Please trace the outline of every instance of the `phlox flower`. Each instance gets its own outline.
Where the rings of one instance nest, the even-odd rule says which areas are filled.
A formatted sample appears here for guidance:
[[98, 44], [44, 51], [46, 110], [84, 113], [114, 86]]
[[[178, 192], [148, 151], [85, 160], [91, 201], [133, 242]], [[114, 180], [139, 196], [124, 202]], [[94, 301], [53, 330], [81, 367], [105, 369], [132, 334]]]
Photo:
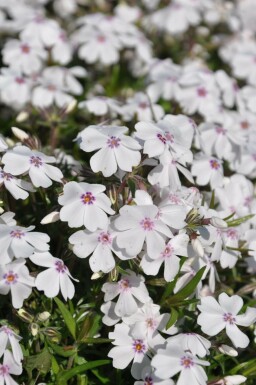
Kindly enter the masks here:
[[173, 343], [175, 343], [183, 347], [184, 351], [189, 351], [192, 355], [196, 356], [196, 355], [202, 358], [203, 357], [210, 354], [209, 349], [211, 346], [211, 342], [209, 341], [205, 338], [200, 335], [195, 333], [188, 332], [186, 333], [180, 333], [174, 336], [168, 338], [167, 343], [168, 344], [170, 340]]
[[0, 136], [0, 152], [6, 151], [8, 147], [8, 146], [5, 140], [2, 136], [1, 134]]
[[177, 274], [179, 270], [180, 263], [180, 259], [177, 255], [183, 256], [187, 256], [187, 246], [189, 241], [189, 237], [185, 234], [179, 234], [170, 239], [166, 244], [164, 240], [159, 241], [162, 245], [162, 250], [159, 254], [155, 254], [150, 257], [146, 254], [144, 254], [141, 262], [141, 266], [144, 272], [149, 275], [157, 275], [163, 262], [164, 264], [164, 277], [167, 282], [172, 281]]
[[111, 271], [115, 266], [115, 260], [113, 254], [115, 251], [113, 248], [113, 240], [115, 236], [115, 232], [108, 227], [106, 228], [97, 230], [93, 232], [86, 230], [81, 230], [71, 235], [69, 242], [73, 245], [73, 252], [80, 258], [85, 258], [92, 254], [89, 260], [90, 266], [93, 272], [97, 272], [101, 271], [107, 273]]
[[19, 259], [9, 264], [4, 265], [0, 265], [0, 294], [6, 295], [11, 291], [12, 300], [12, 304], [14, 308], [18, 308], [22, 307], [25, 299], [29, 297], [32, 291], [32, 287], [34, 287], [34, 279], [29, 275], [29, 271], [25, 265], [26, 261], [20, 257]]
[[43, 45], [46, 47], [50, 47], [56, 43], [60, 29], [57, 21], [44, 17], [42, 14], [38, 13], [30, 17], [25, 26], [25, 27], [21, 33], [21, 38], [34, 44], [39, 45]]
[[109, 338], [114, 340], [112, 343], [116, 346], [112, 348], [108, 354], [108, 357], [113, 358], [113, 367], [120, 369], [126, 368], [132, 360], [131, 375], [136, 379], [140, 378], [142, 368], [150, 365], [150, 361], [147, 355], [148, 347], [146, 340], [141, 335], [141, 338], [133, 337], [130, 327], [123, 323], [115, 326], [114, 332], [109, 333]]
[[71, 279], [78, 281], [72, 277], [67, 267], [62, 260], [54, 257], [48, 252], [42, 253], [35, 253], [29, 258], [32, 262], [39, 266], [47, 267], [49, 268], [38, 274], [35, 280], [35, 285], [38, 290], [42, 290], [47, 297], [50, 298], [56, 297], [60, 290], [66, 302], [68, 298], [72, 299], [75, 293], [75, 289]]
[[118, 248], [123, 249], [127, 252], [127, 254], [134, 257], [139, 254], [142, 249], [145, 241], [148, 255], [154, 257], [155, 254], [160, 254], [162, 247], [162, 240], [164, 236], [171, 237], [173, 232], [162, 222], [158, 215], [158, 207], [152, 204], [153, 205], [133, 206], [126, 205], [121, 208], [119, 212], [120, 214], [114, 222], [114, 228], [117, 229], [116, 242]]
[[7, 211], [8, 212], [4, 212], [1, 216], [0, 214], [0, 224], [5, 224], [11, 226], [15, 226], [16, 224], [16, 220], [14, 219], [15, 213]]
[[68, 222], [69, 227], [80, 227], [84, 225], [89, 231], [94, 232], [97, 228], [103, 229], [107, 227], [108, 223], [108, 218], [106, 214], [107, 213], [111, 215], [115, 213], [111, 208], [111, 201], [103, 192], [106, 190], [105, 186], [98, 184], [91, 184], [83, 182], [79, 183], [72, 181], [64, 185], [63, 193], [58, 200], [59, 204], [63, 206], [60, 211], [60, 220]]
[[19, 71], [11, 68], [1, 68], [0, 79], [0, 93], [2, 102], [3, 102], [9, 106], [19, 109], [23, 106], [30, 100], [31, 96], [31, 81], [26, 77]]
[[42, 187], [46, 188], [52, 185], [52, 180], [56, 181], [60, 183], [63, 177], [61, 170], [47, 163], [53, 163], [56, 161], [55, 157], [48, 156], [38, 151], [32, 150], [28, 147], [21, 145], [23, 146], [16, 146], [12, 149], [8, 150], [4, 155], [2, 159], [2, 163], [4, 164], [4, 172], [9, 173], [16, 176], [21, 174], [28, 173], [30, 178], [32, 182], [35, 187]]
[[132, 171], [132, 167], [136, 166], [140, 163], [141, 155], [139, 151], [141, 148], [140, 144], [134, 139], [126, 135], [128, 128], [126, 127], [102, 126], [99, 127], [95, 126], [90, 126], [81, 132], [79, 136], [81, 139], [80, 148], [87, 152], [98, 150], [100, 150], [90, 158], [90, 164], [92, 169], [95, 173], [101, 171], [106, 178], [112, 175], [116, 172], [118, 167], [122, 170], [128, 172]]
[[13, 68], [20, 71], [25, 74], [28, 75], [39, 72], [41, 70], [43, 63], [47, 57], [47, 53], [44, 49], [42, 45], [38, 45], [32, 44], [26, 41], [10, 39], [5, 45], [2, 52], [3, 54], [3, 62]]
[[10, 374], [19, 375], [22, 373], [22, 366], [16, 362], [15, 361], [13, 357], [13, 356], [9, 350], [5, 350], [3, 364], [0, 364], [0, 384], [3, 385], [18, 385], [18, 383], [12, 378]]
[[196, 177], [196, 183], [200, 186], [204, 186], [210, 183], [211, 188], [214, 189], [223, 185], [223, 167], [221, 161], [214, 157], [210, 157], [201, 154], [201, 156], [198, 156], [193, 162], [191, 170], [192, 175]]
[[142, 373], [141, 375], [142, 381], [137, 381], [133, 384], [136, 385], [175, 385], [173, 380], [169, 379], [165, 380], [163, 380], [157, 377], [154, 373], [152, 367], [145, 367], [142, 369]]
[[3, 355], [6, 350], [7, 346], [11, 346], [13, 357], [15, 361], [19, 364], [23, 358], [23, 355], [22, 350], [19, 344], [19, 341], [23, 338], [18, 335], [10, 328], [6, 326], [2, 326], [0, 329], [0, 357]]
[[26, 258], [30, 256], [34, 251], [47, 251], [49, 248], [48, 242], [50, 241], [50, 237], [46, 234], [39, 232], [31, 232], [36, 227], [32, 226], [27, 228], [19, 226], [7, 224], [0, 224], [0, 240], [1, 252], [0, 263], [3, 264], [10, 262], [14, 257], [19, 258]]
[[235, 347], [245, 348], [250, 343], [249, 339], [236, 325], [245, 326], [249, 326], [256, 321], [256, 309], [249, 306], [244, 314], [238, 314], [243, 305], [243, 301], [241, 297], [234, 295], [229, 297], [226, 293], [221, 293], [218, 298], [218, 303], [215, 298], [208, 296], [201, 298], [201, 304], [197, 306], [201, 313], [198, 317], [197, 322], [201, 327], [203, 332], [211, 336], [217, 335], [219, 333], [224, 329]]
[[34, 192], [34, 190], [32, 184], [23, 180], [17, 178], [12, 175], [12, 174], [4, 172], [0, 166], [0, 186], [4, 185], [5, 187], [15, 199], [22, 199], [22, 200], [26, 199], [29, 195], [30, 194], [26, 191]]
[[124, 121], [129, 121], [133, 119], [136, 114], [137, 120], [144, 121], [151, 121], [155, 119], [158, 120], [162, 118], [164, 114], [163, 108], [149, 99], [149, 96], [141, 92], [137, 92], [133, 97], [128, 98], [127, 104], [123, 106], [120, 110], [120, 114], [122, 115]]
[[206, 361], [200, 359], [196, 356], [185, 350], [183, 346], [176, 341], [174, 342], [170, 339], [167, 343], [165, 349], [159, 349], [156, 354], [153, 358], [151, 363], [155, 371], [156, 376], [163, 379], [167, 379], [174, 376], [178, 373], [180, 373], [177, 383], [177, 385], [187, 385], [188, 383], [192, 385], [206, 385], [207, 377], [201, 365], [206, 366], [210, 365], [210, 363]]
[[145, 279], [141, 275], [137, 275], [133, 272], [131, 270], [127, 270], [127, 275], [122, 275], [120, 280], [117, 282], [108, 282], [102, 285], [102, 291], [105, 293], [104, 298], [105, 301], [110, 301], [116, 297], [119, 296], [114, 310], [116, 314], [121, 317], [125, 316], [129, 316], [135, 313], [138, 308], [138, 304], [144, 303], [148, 302], [150, 298], [146, 287], [144, 283]]

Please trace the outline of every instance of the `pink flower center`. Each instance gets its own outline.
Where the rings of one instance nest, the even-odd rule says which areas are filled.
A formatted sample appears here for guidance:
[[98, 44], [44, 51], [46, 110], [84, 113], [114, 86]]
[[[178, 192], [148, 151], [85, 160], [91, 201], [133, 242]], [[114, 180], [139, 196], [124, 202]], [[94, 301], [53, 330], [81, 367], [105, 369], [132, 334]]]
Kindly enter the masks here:
[[143, 230], [148, 231], [152, 231], [154, 228], [154, 223], [151, 219], [146, 217], [146, 219], [145, 217], [142, 221], [141, 219], [140, 225], [142, 226]]
[[154, 385], [153, 380], [152, 378], [147, 376], [146, 378], [145, 376], [144, 385]]
[[30, 52], [30, 46], [29, 48], [28, 44], [22, 44], [20, 47], [22, 53], [27, 54]]
[[146, 349], [146, 347], [143, 341], [144, 340], [139, 339], [135, 339], [137, 340], [134, 340], [133, 344], [133, 348], [136, 353], [145, 353]]
[[9, 374], [9, 372], [10, 369], [8, 365], [1, 365], [0, 363], [0, 376], [6, 377], [4, 376], [7, 375]]
[[197, 93], [199, 97], [206, 97], [207, 93], [207, 91], [204, 87], [201, 87], [197, 88]]
[[61, 261], [56, 261], [55, 264], [55, 268], [57, 271], [57, 272], [61, 273], [65, 273], [67, 269], [67, 268], [63, 262]]
[[142, 103], [139, 103], [139, 108], [144, 109], [148, 108], [148, 103], [144, 102], [140, 102]]
[[194, 364], [193, 360], [189, 357], [188, 356], [184, 356], [181, 358], [181, 362], [180, 362], [183, 367], [187, 368], [191, 368]]
[[106, 39], [106, 37], [102, 35], [100, 35], [97, 37], [97, 41], [100, 43], [105, 43]]
[[92, 193], [90, 192], [86, 192], [86, 193], [81, 195], [81, 199], [82, 203], [86, 205], [90, 205], [94, 204], [94, 202], [96, 199]]
[[169, 245], [167, 245], [165, 249], [161, 254], [162, 257], [167, 258], [171, 257], [173, 253], [174, 249]]
[[236, 229], [229, 229], [227, 232], [227, 237], [233, 240], [239, 239], [238, 238], [238, 234]]
[[12, 336], [13, 335], [13, 331], [9, 328], [5, 326], [1, 329], [9, 336]]
[[50, 85], [46, 85], [48, 86], [46, 87], [48, 91], [55, 92], [57, 88], [56, 87], [56, 86], [52, 84], [48, 84]]
[[13, 179], [13, 176], [9, 173], [7, 173], [3, 171], [1, 171], [0, 174], [0, 178], [5, 179], [3, 180], [9, 181]]
[[177, 205], [181, 203], [181, 202], [180, 198], [176, 195], [174, 194], [170, 194], [168, 198], [169, 201], [174, 204], [178, 204]]
[[104, 245], [110, 245], [112, 242], [112, 238], [109, 233], [110, 232], [102, 232], [99, 234], [98, 241], [99, 242]]
[[247, 197], [246, 197], [244, 201], [244, 205], [247, 207], [249, 207], [253, 200], [253, 197], [249, 196]]
[[211, 159], [210, 161], [210, 165], [212, 169], [217, 170], [220, 168], [220, 163], [215, 159]]
[[5, 284], [10, 285], [15, 284], [17, 282], [18, 276], [17, 274], [12, 271], [7, 272], [9, 273], [4, 274], [3, 278], [5, 279]]
[[16, 83], [19, 84], [24, 84], [25, 83], [25, 79], [21, 77], [16, 77], [15, 80]]
[[40, 168], [43, 164], [43, 162], [41, 158], [37, 156], [34, 156], [34, 155], [30, 157], [30, 164], [37, 168]]
[[18, 230], [12, 230], [10, 233], [10, 234], [12, 238], [21, 239], [24, 235], [25, 237], [25, 233], [20, 230], [16, 229]]
[[148, 318], [146, 321], [148, 328], [153, 329], [151, 330], [155, 330], [157, 325], [156, 321], [152, 318]]
[[157, 137], [162, 143], [166, 144], [167, 140], [166, 137], [159, 133], [158, 132]]
[[130, 283], [128, 279], [121, 279], [118, 283], [119, 287], [121, 291], [128, 291], [130, 287]]
[[230, 324], [231, 325], [233, 325], [235, 323], [236, 319], [231, 313], [225, 313], [223, 316], [224, 321]]
[[248, 121], [243, 121], [239, 123], [241, 124], [240, 125], [243, 130], [247, 130], [248, 129], [250, 125], [249, 125]]
[[217, 134], [225, 135], [226, 131], [223, 127], [219, 126], [217, 126], [216, 125], [215, 130]]
[[107, 141], [107, 143], [108, 147], [113, 148], [111, 149], [119, 147], [121, 141], [120, 138], [114, 137], [116, 136], [111, 136]]

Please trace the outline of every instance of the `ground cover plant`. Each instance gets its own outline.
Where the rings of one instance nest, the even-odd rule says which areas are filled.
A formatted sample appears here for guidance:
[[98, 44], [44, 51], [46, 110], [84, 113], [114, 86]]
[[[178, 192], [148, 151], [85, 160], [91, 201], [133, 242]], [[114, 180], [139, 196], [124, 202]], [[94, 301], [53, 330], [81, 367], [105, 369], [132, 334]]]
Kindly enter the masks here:
[[130, 385], [254, 385], [256, 381], [255, 341], [256, 337], [256, 201], [255, 194], [256, 158], [256, 0], [142, 0], [138, 1], [74, 0], [1, 0], [0, 8], [1, 67], [0, 72], [0, 385], [90, 385], [107, 384]]

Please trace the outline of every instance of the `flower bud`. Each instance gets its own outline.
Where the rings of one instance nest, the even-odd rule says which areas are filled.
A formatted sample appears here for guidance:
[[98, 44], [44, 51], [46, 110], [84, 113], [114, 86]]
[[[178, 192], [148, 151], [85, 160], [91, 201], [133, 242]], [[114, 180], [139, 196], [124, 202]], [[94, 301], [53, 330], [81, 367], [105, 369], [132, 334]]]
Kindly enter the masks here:
[[49, 312], [45, 311], [43, 312], [38, 314], [38, 318], [37, 316], [38, 321], [43, 322], [47, 321], [50, 317], [51, 314]]
[[232, 357], [236, 357], [238, 354], [238, 353], [234, 348], [224, 344], [223, 344], [219, 347], [219, 351], [224, 354]]
[[93, 274], [92, 273], [91, 280], [96, 280], [102, 277], [103, 275], [103, 273], [101, 272], [97, 272]]
[[34, 319], [33, 315], [29, 313], [25, 310], [22, 308], [17, 311], [18, 316], [24, 321], [28, 323], [32, 323]]
[[24, 131], [16, 127], [13, 127], [11, 128], [14, 135], [16, 137], [23, 142], [25, 140], [29, 139], [29, 135]]
[[28, 112], [24, 111], [22, 111], [17, 115], [16, 120], [18, 122], [23, 122], [27, 120], [29, 116]]
[[31, 323], [30, 328], [31, 333], [34, 337], [38, 334], [39, 330], [39, 326], [35, 323], [33, 323], [35, 322]]
[[42, 219], [40, 223], [44, 225], [47, 224], [57, 222], [59, 219], [59, 212], [55, 211], [53, 212], [52, 212], [47, 215]]
[[247, 378], [241, 375], [231, 375], [233, 376], [228, 376], [224, 377], [225, 385], [239, 385], [245, 382]]
[[2, 207], [0, 207], [0, 213], [1, 215], [4, 211]]
[[210, 220], [210, 224], [215, 227], [220, 229], [224, 229], [228, 227], [227, 223], [222, 219], [217, 217], [212, 217]]
[[75, 109], [77, 105], [77, 101], [75, 100], [74, 100], [70, 102], [65, 110], [65, 114], [69, 114], [70, 113]]
[[52, 342], [54, 342], [58, 343], [61, 339], [61, 335], [57, 329], [53, 327], [50, 327], [46, 328], [42, 330], [43, 334], [47, 336]]

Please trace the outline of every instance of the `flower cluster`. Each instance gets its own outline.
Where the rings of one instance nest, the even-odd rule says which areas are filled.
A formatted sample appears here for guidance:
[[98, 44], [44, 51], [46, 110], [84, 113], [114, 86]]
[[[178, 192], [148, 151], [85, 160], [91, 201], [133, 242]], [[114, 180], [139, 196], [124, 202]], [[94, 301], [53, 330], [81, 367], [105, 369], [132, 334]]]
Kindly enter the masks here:
[[[0, 76], [1, 125], [0, 148], [0, 385], [17, 385], [12, 376], [19, 376], [18, 382], [45, 385], [108, 383], [143, 385], [223, 385], [255, 384], [256, 376], [253, 349], [256, 318], [256, 219], [255, 179], [256, 175], [256, 16], [254, 0], [239, 0], [232, 2], [221, 0], [147, 0], [118, 2], [78, 0], [13, 0], [0, 2], [1, 61]], [[100, 350], [96, 344], [107, 344]]]

